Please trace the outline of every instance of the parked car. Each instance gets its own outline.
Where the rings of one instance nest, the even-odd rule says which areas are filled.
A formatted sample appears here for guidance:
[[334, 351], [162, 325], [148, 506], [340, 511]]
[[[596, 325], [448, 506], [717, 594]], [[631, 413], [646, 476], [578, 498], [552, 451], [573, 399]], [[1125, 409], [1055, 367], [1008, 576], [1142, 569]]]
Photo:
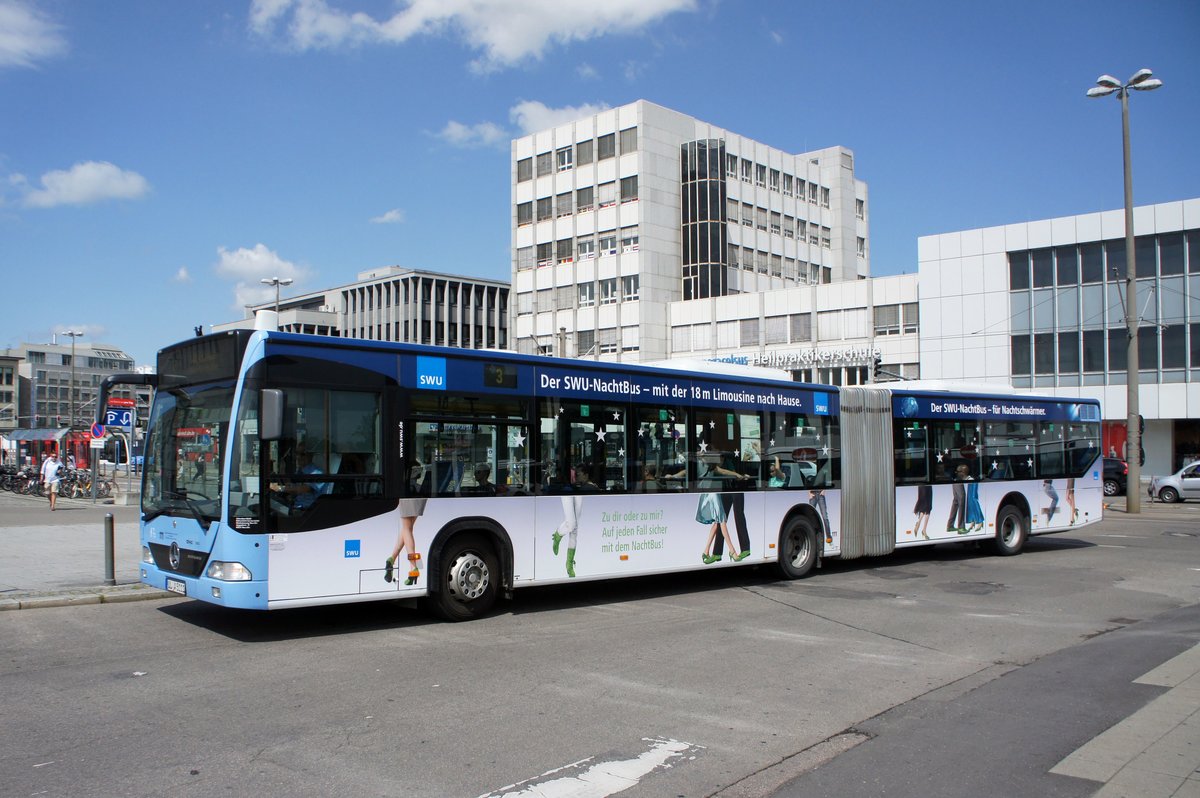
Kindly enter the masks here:
[[1173, 475], [1162, 477], [1153, 477], [1150, 482], [1149, 489], [1150, 497], [1167, 503], [1171, 503], [1191, 498], [1200, 498], [1200, 460], [1186, 465]]
[[1126, 462], [1117, 458], [1104, 457], [1103, 490], [1105, 496], [1111, 496], [1124, 495], [1127, 488], [1128, 467]]

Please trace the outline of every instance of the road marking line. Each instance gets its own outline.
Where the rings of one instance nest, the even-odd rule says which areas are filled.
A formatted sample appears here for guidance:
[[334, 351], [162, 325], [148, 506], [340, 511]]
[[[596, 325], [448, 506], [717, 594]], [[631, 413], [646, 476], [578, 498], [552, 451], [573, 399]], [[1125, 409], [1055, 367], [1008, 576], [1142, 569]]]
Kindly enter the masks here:
[[650, 749], [632, 759], [597, 762], [576, 775], [558, 776], [565, 771], [582, 768], [584, 764], [593, 761], [591, 757], [546, 772], [536, 777], [484, 794], [479, 798], [567, 798], [604, 798], [637, 785], [642, 777], [658, 769], [669, 767], [672, 760], [701, 747], [686, 742], [657, 738], [643, 738], [643, 742], [650, 742]]

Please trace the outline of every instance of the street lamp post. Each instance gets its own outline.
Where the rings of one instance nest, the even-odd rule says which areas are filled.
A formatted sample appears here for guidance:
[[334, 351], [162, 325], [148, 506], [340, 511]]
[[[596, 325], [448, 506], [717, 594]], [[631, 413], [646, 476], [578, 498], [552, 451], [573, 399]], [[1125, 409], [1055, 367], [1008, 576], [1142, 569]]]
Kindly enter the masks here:
[[280, 293], [280, 286], [286, 286], [292, 284], [293, 278], [280, 278], [276, 276], [271, 278], [264, 278], [260, 280], [261, 284], [275, 286], [275, 305], [274, 309], [277, 315], [279, 311]]
[[1126, 261], [1126, 317], [1128, 344], [1127, 353], [1127, 387], [1126, 458], [1128, 471], [1126, 492], [1127, 512], [1133, 514], [1140, 513], [1141, 467], [1141, 440], [1139, 400], [1138, 316], [1137, 308], [1135, 242], [1133, 219], [1132, 173], [1130, 147], [1128, 100], [1129, 90], [1147, 91], [1159, 88], [1162, 84], [1161, 80], [1155, 79], [1150, 69], [1140, 69], [1123, 85], [1115, 78], [1106, 74], [1098, 78], [1096, 86], [1088, 90], [1087, 97], [1101, 97], [1116, 93], [1121, 100], [1123, 149]]
[[73, 430], [75, 415], [75, 387], [76, 365], [75, 361], [76, 353], [76, 339], [84, 335], [84, 331], [72, 330], [66, 330], [63, 334], [71, 338], [71, 365], [69, 395], [69, 404], [70, 414], [68, 420], [68, 431]]

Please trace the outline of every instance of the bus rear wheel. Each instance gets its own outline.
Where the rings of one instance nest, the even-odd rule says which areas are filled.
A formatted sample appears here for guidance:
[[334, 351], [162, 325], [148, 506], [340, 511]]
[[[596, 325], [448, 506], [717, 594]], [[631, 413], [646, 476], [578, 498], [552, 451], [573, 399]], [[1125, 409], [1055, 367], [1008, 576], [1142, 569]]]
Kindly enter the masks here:
[[780, 536], [778, 566], [784, 577], [788, 579], [798, 579], [804, 577], [812, 570], [817, 558], [817, 537], [813, 526], [810, 521], [802, 516], [797, 516], [787, 523]]
[[995, 538], [992, 543], [995, 553], [1004, 556], [1012, 556], [1020, 553], [1028, 536], [1029, 524], [1024, 514], [1016, 507], [1010, 504], [1002, 507], [997, 517]]
[[459, 535], [451, 540], [439, 558], [438, 589], [431, 595], [431, 609], [443, 619], [454, 622], [470, 620], [484, 616], [492, 609], [498, 596], [500, 573], [498, 559], [493, 548], [481, 535]]

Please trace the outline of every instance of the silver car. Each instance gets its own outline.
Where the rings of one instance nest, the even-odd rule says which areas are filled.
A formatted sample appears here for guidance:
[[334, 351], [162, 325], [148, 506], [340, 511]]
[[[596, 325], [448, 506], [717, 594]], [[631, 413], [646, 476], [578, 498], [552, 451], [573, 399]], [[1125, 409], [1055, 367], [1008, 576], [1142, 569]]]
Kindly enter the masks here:
[[1149, 494], [1152, 499], [1156, 498], [1162, 502], [1171, 503], [1190, 498], [1196, 499], [1200, 497], [1200, 460], [1185, 465], [1181, 470], [1170, 476], [1152, 478], [1149, 487]]

